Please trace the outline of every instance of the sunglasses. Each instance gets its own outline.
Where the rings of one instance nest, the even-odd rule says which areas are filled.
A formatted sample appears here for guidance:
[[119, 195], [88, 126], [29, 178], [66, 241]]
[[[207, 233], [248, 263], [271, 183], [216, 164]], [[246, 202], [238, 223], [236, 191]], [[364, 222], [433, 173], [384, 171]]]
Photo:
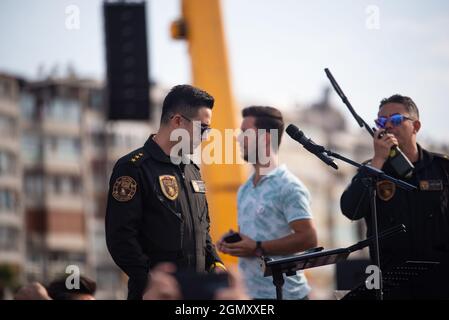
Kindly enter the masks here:
[[390, 121], [394, 128], [400, 125], [406, 120], [414, 121], [413, 120], [413, 119], [401, 114], [395, 114], [388, 117], [379, 117], [373, 121], [375, 122], [375, 123], [378, 128], [384, 129], [389, 120]]
[[[204, 133], [208, 133], [211, 129], [211, 127], [209, 125], [201, 123], [201, 125], [200, 132], [202, 137]], [[180, 116], [187, 120], [191, 122], [193, 122], [193, 120], [181, 114], [180, 115]]]

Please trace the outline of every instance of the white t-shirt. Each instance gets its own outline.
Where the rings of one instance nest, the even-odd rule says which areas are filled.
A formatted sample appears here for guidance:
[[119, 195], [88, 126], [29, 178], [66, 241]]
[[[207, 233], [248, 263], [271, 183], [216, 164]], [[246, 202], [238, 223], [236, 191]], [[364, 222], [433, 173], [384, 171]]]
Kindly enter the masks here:
[[[293, 221], [312, 218], [309, 202], [309, 192], [299, 179], [289, 171], [285, 165], [281, 165], [263, 177], [254, 188], [253, 180], [254, 174], [240, 188], [238, 192], [238, 223], [240, 232], [257, 241], [267, 241], [282, 238], [294, 232], [288, 224]], [[243, 277], [250, 297], [257, 299], [276, 299], [276, 292], [272, 277], [264, 277], [261, 266], [262, 262], [260, 258], [254, 257], [239, 258], [239, 270]], [[291, 300], [304, 298], [311, 291], [303, 272], [297, 272], [297, 275], [288, 277], [284, 275], [283, 298]], [[282, 256], [269, 256], [273, 258], [279, 258]]]

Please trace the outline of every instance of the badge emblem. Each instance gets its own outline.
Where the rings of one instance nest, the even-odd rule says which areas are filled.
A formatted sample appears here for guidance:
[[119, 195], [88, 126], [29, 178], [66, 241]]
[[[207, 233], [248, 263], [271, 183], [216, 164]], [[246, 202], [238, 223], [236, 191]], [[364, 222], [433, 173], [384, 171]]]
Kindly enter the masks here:
[[396, 189], [396, 185], [392, 182], [385, 180], [384, 180], [377, 183], [377, 190], [379, 198], [384, 201], [388, 201], [394, 196]]
[[429, 190], [429, 181], [420, 181], [420, 188], [422, 191], [426, 191]]
[[159, 180], [161, 188], [162, 191], [165, 197], [171, 200], [174, 200], [178, 197], [179, 191], [178, 185], [175, 176], [167, 175], [161, 175], [163, 176], [159, 176]]
[[118, 178], [117, 179], [113, 186], [112, 195], [117, 201], [122, 202], [126, 202], [132, 199], [136, 193], [137, 185], [136, 181], [131, 177], [129, 176], [122, 176]]

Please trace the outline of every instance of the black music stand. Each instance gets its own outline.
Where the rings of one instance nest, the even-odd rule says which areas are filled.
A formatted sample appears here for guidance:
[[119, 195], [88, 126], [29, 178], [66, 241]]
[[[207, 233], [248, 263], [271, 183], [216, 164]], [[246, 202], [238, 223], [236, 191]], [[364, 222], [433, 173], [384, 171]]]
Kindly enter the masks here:
[[[322, 250], [324, 248], [310, 249], [314, 252], [306, 251], [305, 253], [275, 260], [268, 257], [263, 258], [264, 262], [263, 267], [264, 277], [273, 276], [273, 283], [276, 288], [276, 296], [278, 300], [282, 300], [283, 296], [282, 292], [282, 288], [284, 284], [284, 274], [287, 276], [295, 276], [297, 271], [307, 269], [333, 264], [346, 259], [352, 252], [359, 250], [370, 245], [376, 238], [373, 236], [349, 247], [336, 249]], [[401, 232], [406, 232], [405, 225], [399, 225], [382, 232], [379, 236], [379, 240], [384, 240]]]
[[[402, 264], [394, 266], [387, 270], [383, 277], [383, 284], [385, 299], [389, 300], [400, 299], [404, 299], [408, 293], [403, 290], [406, 284], [434, 268], [440, 262], [424, 261], [407, 261]], [[341, 300], [372, 300], [376, 299], [374, 292], [366, 287], [366, 284], [363, 282], [344, 296]]]

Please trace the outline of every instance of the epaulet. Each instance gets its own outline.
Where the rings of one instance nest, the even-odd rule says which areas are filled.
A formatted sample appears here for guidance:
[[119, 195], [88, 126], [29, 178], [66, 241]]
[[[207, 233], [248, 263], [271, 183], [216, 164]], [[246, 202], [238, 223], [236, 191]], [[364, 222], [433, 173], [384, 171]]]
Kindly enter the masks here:
[[448, 161], [449, 161], [449, 155], [445, 154], [437, 153], [432, 153], [434, 152], [430, 153], [435, 157], [438, 158]]
[[148, 155], [146, 151], [142, 148], [141, 148], [131, 152], [128, 156], [129, 162], [130, 162], [136, 166], [140, 166], [147, 157], [148, 159]]

